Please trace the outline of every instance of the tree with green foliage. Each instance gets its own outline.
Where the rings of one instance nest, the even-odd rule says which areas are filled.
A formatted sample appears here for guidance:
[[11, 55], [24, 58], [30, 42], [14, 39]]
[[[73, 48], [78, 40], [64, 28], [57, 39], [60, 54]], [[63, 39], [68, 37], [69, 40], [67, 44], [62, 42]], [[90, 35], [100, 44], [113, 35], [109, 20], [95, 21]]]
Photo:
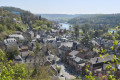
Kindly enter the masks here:
[[32, 76], [34, 76], [38, 73], [37, 68], [37, 57], [41, 49], [40, 43], [36, 42], [36, 48], [34, 52], [35, 53], [34, 56], [34, 70]]
[[47, 72], [49, 68], [44, 66], [38, 66], [36, 75], [34, 77], [30, 75], [32, 75], [34, 71], [35, 70], [31, 67], [29, 67], [31, 66], [23, 63], [21, 64], [15, 63], [15, 62], [10, 60], [8, 61], [6, 57], [6, 53], [4, 53], [0, 48], [0, 80], [30, 80], [28, 79], [33, 80], [50, 80], [50, 77], [48, 76], [50, 76], [48, 72]]
[[[108, 80], [118, 80], [118, 78], [116, 78], [116, 75], [112, 75], [111, 72], [114, 71], [116, 72], [117, 70], [117, 66], [120, 62], [120, 58], [117, 58], [116, 54], [114, 54], [113, 59], [112, 58], [111, 62], [106, 62], [108, 63], [106, 67], [107, 70], [109, 70], [108, 73], [109, 74], [104, 76], [100, 79], [103, 79], [108, 78]], [[95, 75], [94, 77], [91, 70], [90, 72], [88, 68], [89, 68], [89, 65], [87, 65], [85, 70], [87, 75], [86, 76], [87, 79], [90, 80], [96, 80], [96, 79]], [[110, 54], [108, 54], [106, 49], [101, 49], [100, 54], [99, 56], [104, 59], [104, 57], [106, 57]], [[114, 50], [114, 53], [117, 53], [115, 51], [115, 47], [118, 43], [118, 42], [114, 37], [113, 40], [113, 45], [110, 49]], [[112, 67], [113, 62], [115, 65], [115, 67]], [[111, 35], [109, 32], [108, 35]], [[97, 79], [98, 79], [99, 78], [97, 78]]]
[[15, 66], [11, 60], [9, 61], [6, 60], [6, 53], [4, 53], [1, 49], [0, 51], [0, 80], [13, 80], [18, 79], [19, 80], [27, 78], [28, 74], [27, 76], [27, 70], [26, 72], [25, 65], [23, 64], [15, 64]]
[[81, 43], [86, 47], [90, 48], [92, 51], [93, 47], [91, 41], [91, 37], [87, 34], [86, 33], [82, 39], [81, 38]]
[[0, 62], [4, 61], [6, 56], [6, 55], [0, 48]]
[[13, 60], [15, 57], [16, 56], [20, 54], [19, 50], [17, 50], [19, 49], [13, 46], [10, 46], [12, 47], [6, 50], [6, 55], [8, 59], [9, 60]]
[[74, 30], [75, 38], [78, 39], [79, 35], [80, 26], [76, 24], [75, 24], [73, 28]]
[[10, 62], [8, 62], [7, 66], [3, 66], [0, 74], [0, 80], [9, 80], [18, 79], [19, 80], [24, 79], [28, 76], [27, 75], [25, 68], [24, 69], [23, 64], [16, 64], [13, 66], [12, 67]]
[[81, 27], [81, 28], [83, 32], [83, 33], [87, 33], [88, 32], [90, 28], [90, 24], [86, 23], [87, 24], [83, 24]]
[[58, 75], [60, 73], [61, 69], [61, 67], [57, 67]]
[[42, 19], [40, 14], [39, 19], [40, 21]]

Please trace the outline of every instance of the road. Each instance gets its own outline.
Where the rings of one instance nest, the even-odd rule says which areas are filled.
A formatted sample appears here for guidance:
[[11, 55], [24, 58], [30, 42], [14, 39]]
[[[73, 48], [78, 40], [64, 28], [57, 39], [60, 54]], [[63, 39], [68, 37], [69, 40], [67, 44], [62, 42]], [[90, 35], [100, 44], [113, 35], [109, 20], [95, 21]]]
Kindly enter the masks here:
[[72, 73], [71, 74], [67, 68], [66, 69], [64, 63], [60, 62], [60, 60], [59, 57], [57, 61], [59, 61], [57, 64], [60, 68], [61, 67], [60, 75], [62, 75], [67, 79], [75, 79], [76, 78]]

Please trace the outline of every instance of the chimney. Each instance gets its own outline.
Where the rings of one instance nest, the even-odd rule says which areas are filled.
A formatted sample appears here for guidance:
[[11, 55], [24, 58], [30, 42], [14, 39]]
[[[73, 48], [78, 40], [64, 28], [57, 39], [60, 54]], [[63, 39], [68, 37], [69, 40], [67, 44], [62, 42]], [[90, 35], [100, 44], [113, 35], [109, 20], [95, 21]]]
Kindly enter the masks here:
[[97, 57], [96, 64], [98, 62], [98, 58]]

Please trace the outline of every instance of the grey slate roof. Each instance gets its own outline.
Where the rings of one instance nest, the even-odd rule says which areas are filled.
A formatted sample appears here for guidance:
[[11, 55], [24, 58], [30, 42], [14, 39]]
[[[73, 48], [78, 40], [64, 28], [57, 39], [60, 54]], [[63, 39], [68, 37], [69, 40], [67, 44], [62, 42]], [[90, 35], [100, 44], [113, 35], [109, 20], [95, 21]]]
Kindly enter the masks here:
[[[106, 57], [101, 58], [103, 57], [95, 57], [90, 59], [90, 62], [93, 64], [105, 62], [110, 61], [112, 60], [114, 55], [109, 55]], [[98, 58], [98, 62], [97, 60]]]
[[61, 47], [62, 46], [69, 47], [73, 47], [73, 42], [62, 42], [60, 46]]
[[114, 67], [115, 69], [115, 64], [103, 64], [103, 70], [106, 70], [107, 69], [107, 65], [111, 65], [113, 69]]
[[84, 62], [84, 60], [79, 57], [75, 57], [73, 60], [77, 63], [79, 63], [79, 64]]
[[78, 51], [73, 50], [73, 51], [69, 53], [70, 56], [74, 56], [78, 54], [80, 52]]

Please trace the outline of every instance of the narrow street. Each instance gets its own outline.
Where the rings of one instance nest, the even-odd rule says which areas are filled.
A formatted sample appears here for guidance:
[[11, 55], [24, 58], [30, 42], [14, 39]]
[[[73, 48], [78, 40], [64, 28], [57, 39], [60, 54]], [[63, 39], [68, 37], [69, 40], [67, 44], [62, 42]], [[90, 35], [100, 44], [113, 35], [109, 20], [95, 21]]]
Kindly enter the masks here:
[[60, 58], [58, 58], [57, 62], [58, 61], [57, 65], [60, 67], [61, 67], [60, 76], [62, 76], [66, 78], [67, 79], [75, 79], [77, 77], [71, 73], [70, 72], [66, 67], [65, 69], [65, 64], [60, 61]]

